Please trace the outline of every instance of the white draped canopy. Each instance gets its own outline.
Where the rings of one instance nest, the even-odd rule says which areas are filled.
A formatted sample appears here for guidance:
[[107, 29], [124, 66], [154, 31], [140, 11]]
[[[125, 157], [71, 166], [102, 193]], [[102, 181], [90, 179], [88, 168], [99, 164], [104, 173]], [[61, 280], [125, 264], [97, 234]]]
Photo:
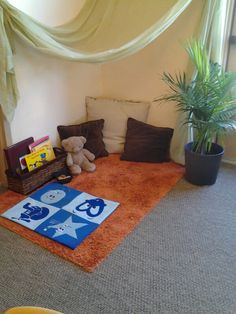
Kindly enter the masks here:
[[14, 51], [14, 40], [13, 36], [16, 35], [28, 44], [40, 51], [58, 57], [64, 58], [75, 61], [96, 63], [119, 59], [134, 53], [143, 48], [160, 35], [165, 29], [169, 27], [193, 0], [170, 0], [168, 11], [162, 1], [156, 0], [87, 0], [80, 13], [70, 22], [62, 26], [53, 28], [42, 24], [27, 15], [9, 4], [6, 0], [0, 0], [0, 61], [1, 65], [0, 72], [0, 101], [4, 115], [10, 121], [12, 120], [18, 97], [14, 71], [13, 53]]

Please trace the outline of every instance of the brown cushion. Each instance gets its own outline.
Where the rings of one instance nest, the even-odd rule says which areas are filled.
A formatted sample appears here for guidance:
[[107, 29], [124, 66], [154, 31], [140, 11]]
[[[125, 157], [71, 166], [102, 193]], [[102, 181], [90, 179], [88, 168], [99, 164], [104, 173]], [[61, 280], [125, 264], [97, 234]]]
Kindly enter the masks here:
[[105, 146], [103, 140], [103, 135], [102, 130], [104, 125], [104, 121], [105, 120], [101, 119], [99, 120], [95, 120], [76, 125], [60, 126], [57, 127], [58, 132], [61, 140], [65, 139], [72, 136], [84, 136], [87, 140], [87, 141], [84, 146], [87, 149], [91, 152], [97, 157], [95, 158], [101, 157], [108, 156], [108, 152], [106, 151]]
[[127, 130], [124, 151], [120, 158], [123, 160], [145, 162], [160, 162], [169, 161], [169, 152], [170, 144], [173, 133], [173, 129], [165, 127], [156, 127], [134, 119], [129, 117], [127, 124]]

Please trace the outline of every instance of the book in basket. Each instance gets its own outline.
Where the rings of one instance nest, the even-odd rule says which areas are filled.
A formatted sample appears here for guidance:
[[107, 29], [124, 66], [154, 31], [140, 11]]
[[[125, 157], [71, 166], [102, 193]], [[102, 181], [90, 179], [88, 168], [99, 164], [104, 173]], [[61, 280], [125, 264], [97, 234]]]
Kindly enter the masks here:
[[51, 142], [49, 138], [49, 136], [46, 136], [42, 138], [29, 145], [29, 148], [31, 152], [36, 152], [43, 147], [47, 149], [47, 159], [45, 160], [50, 161], [56, 158], [55, 157], [55, 156], [53, 148]]
[[27, 155], [25, 157], [26, 164], [29, 171], [32, 171], [37, 168], [43, 165], [49, 160], [48, 157], [48, 151], [46, 147], [42, 147], [38, 149], [38, 150]]

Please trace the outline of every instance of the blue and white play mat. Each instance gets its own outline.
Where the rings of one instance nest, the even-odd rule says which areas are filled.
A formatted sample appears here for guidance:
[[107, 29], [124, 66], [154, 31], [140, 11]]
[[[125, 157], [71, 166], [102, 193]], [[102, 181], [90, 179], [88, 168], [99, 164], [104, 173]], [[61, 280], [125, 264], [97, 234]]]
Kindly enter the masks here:
[[37, 191], [1, 215], [4, 217], [22, 225], [42, 235], [54, 240], [71, 248], [74, 249], [91, 233], [116, 209], [119, 204], [120, 203], [96, 197], [90, 194], [67, 187], [57, 183], [50, 183]]

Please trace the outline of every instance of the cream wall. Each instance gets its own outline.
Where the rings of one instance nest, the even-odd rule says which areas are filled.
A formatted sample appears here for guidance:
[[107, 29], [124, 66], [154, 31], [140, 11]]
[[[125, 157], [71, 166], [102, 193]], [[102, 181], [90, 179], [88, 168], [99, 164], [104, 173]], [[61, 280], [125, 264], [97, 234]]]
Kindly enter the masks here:
[[[95, 96], [101, 94], [101, 65], [86, 64], [67, 61], [44, 55], [31, 48], [27, 47], [21, 42], [17, 42], [15, 60], [15, 64], [16, 74], [20, 97], [13, 121], [10, 126], [7, 138], [8, 144], [16, 142], [30, 136], [34, 136], [35, 139], [45, 135], [49, 135], [54, 145], [58, 143], [58, 137], [56, 127], [59, 124], [69, 124], [84, 121], [86, 117], [84, 99], [86, 95], [91, 95]], [[84, 1], [85, 0], [23, 0], [19, 1], [15, 0], [8, 1], [30, 15], [48, 25], [58, 25], [68, 21], [78, 13]]]
[[[186, 68], [188, 63], [187, 55], [183, 48], [183, 44], [192, 36], [194, 31], [197, 27], [200, 19], [201, 10], [204, 0], [194, 0], [184, 13], [176, 20], [174, 24], [151, 44], [139, 52], [134, 55], [117, 62], [106, 64], [102, 67], [103, 89], [104, 95], [108, 96], [135, 99], [148, 100], [152, 100], [166, 92], [166, 86], [161, 80], [161, 74], [165, 71], [173, 73]], [[174, 127], [176, 119], [176, 110], [172, 104], [166, 104], [154, 103], [152, 106], [148, 120], [149, 123], [159, 126], [167, 126]], [[168, 0], [165, 1], [168, 5]]]
[[83, 5], [86, 0], [27, 0], [8, 0], [9, 3], [13, 5], [27, 14], [48, 25], [58, 25], [63, 24], [67, 22], [77, 15], [77, 14]]

